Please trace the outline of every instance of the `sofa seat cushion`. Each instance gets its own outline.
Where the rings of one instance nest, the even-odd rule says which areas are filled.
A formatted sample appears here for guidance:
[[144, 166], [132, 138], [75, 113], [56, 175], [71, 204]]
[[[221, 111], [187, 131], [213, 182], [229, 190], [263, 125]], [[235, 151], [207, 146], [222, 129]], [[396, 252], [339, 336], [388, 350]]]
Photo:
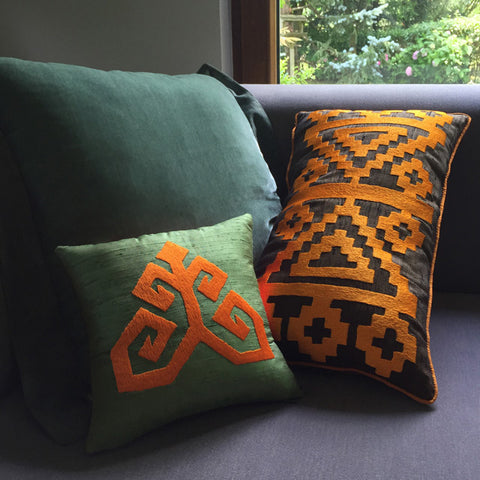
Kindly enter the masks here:
[[135, 478], [142, 479], [165, 478], [172, 480], [188, 478], [205, 479], [270, 479], [303, 478], [372, 479], [376, 478], [429, 480], [438, 479], [460, 480], [477, 478], [480, 465], [478, 450], [478, 433], [480, 429], [480, 402], [478, 392], [480, 381], [480, 350], [477, 345], [480, 334], [480, 295], [435, 295], [431, 321], [432, 356], [435, 364], [440, 393], [434, 405], [421, 405], [378, 382], [358, 375], [297, 367], [295, 373], [305, 395], [300, 401], [285, 404], [232, 407], [178, 421], [143, 437], [127, 447], [93, 456], [85, 456], [82, 442], [62, 448], [49, 440], [29, 417], [18, 392], [0, 402], [0, 478], [45, 479], [106, 479]]

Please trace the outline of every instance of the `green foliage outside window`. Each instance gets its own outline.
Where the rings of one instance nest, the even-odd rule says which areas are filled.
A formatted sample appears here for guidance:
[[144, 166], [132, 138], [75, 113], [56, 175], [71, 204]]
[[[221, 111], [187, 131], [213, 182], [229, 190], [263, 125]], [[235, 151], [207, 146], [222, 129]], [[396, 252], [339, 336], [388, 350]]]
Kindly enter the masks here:
[[[281, 15], [284, 19], [281, 32], [283, 39], [281, 51], [281, 83], [480, 83], [480, 0], [418, 0], [414, 2], [407, 0], [281, 0]], [[298, 21], [292, 21], [292, 15], [298, 15]]]

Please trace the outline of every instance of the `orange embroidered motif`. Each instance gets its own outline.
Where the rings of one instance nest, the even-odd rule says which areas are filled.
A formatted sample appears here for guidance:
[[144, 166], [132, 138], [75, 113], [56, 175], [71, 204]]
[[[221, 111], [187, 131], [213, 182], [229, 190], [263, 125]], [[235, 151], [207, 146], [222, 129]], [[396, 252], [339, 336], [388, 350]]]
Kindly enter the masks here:
[[169, 264], [171, 271], [153, 263], [148, 264], [133, 291], [133, 295], [166, 312], [174, 302], [175, 295], [157, 282], [161, 281], [172, 287], [181, 295], [185, 308], [187, 320], [186, 332], [168, 364], [163, 367], [140, 373], [134, 373], [131, 364], [129, 348], [146, 327], [157, 332], [154, 342], [149, 335], [138, 352], [139, 356], [152, 362], [158, 362], [170, 338], [177, 327], [176, 323], [153, 313], [141, 307], [129, 323], [112, 349], [110, 355], [117, 386], [119, 392], [141, 391], [172, 383], [186, 363], [199, 343], [203, 343], [236, 365], [266, 360], [274, 358], [265, 331], [262, 317], [239, 295], [233, 291], [228, 292], [211, 319], [243, 341], [251, 334], [251, 329], [233, 310], [238, 309], [243, 312], [251, 319], [258, 344], [257, 349], [240, 352], [216, 335], [205, 326], [200, 306], [194, 288], [194, 283], [201, 274], [205, 273], [198, 286], [197, 291], [215, 303], [227, 281], [228, 275], [215, 265], [202, 257], [196, 256], [186, 268], [184, 262], [189, 250], [171, 242], [167, 242], [155, 257]]
[[432, 196], [439, 187], [431, 183], [434, 176], [423, 158], [445, 144], [448, 125], [452, 116], [414, 111], [404, 113], [392, 111], [375, 112], [313, 111], [303, 121], [308, 123], [302, 138], [289, 166], [291, 196], [273, 235], [281, 247], [260, 280], [260, 288], [274, 338], [296, 350], [300, 359], [336, 365], [335, 360], [349, 346], [356, 350], [356, 368], [363, 362], [367, 371], [388, 379], [395, 372], [403, 372], [405, 362], [416, 362], [419, 336], [411, 323], [417, 316], [418, 300], [409, 271], [403, 258], [421, 251], [428, 227], [434, 219]]

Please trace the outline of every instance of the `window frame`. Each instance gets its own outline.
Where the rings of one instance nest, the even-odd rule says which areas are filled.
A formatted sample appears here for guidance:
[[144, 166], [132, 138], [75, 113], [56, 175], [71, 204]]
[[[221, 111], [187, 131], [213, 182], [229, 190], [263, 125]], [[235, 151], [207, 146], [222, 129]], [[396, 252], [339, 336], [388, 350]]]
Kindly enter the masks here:
[[232, 36], [233, 73], [235, 80], [241, 83], [279, 83], [278, 52], [278, 0], [231, 0]]

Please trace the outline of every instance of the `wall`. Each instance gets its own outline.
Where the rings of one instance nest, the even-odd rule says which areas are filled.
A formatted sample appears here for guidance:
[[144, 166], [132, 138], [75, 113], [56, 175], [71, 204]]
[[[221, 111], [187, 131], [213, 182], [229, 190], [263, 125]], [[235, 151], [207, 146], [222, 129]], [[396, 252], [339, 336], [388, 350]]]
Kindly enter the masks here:
[[0, 56], [9, 56], [33, 60], [71, 63], [106, 69], [117, 69], [160, 72], [173, 74], [195, 72], [202, 63], [209, 63], [230, 74], [232, 70], [230, 15], [229, 0], [0, 0]]

